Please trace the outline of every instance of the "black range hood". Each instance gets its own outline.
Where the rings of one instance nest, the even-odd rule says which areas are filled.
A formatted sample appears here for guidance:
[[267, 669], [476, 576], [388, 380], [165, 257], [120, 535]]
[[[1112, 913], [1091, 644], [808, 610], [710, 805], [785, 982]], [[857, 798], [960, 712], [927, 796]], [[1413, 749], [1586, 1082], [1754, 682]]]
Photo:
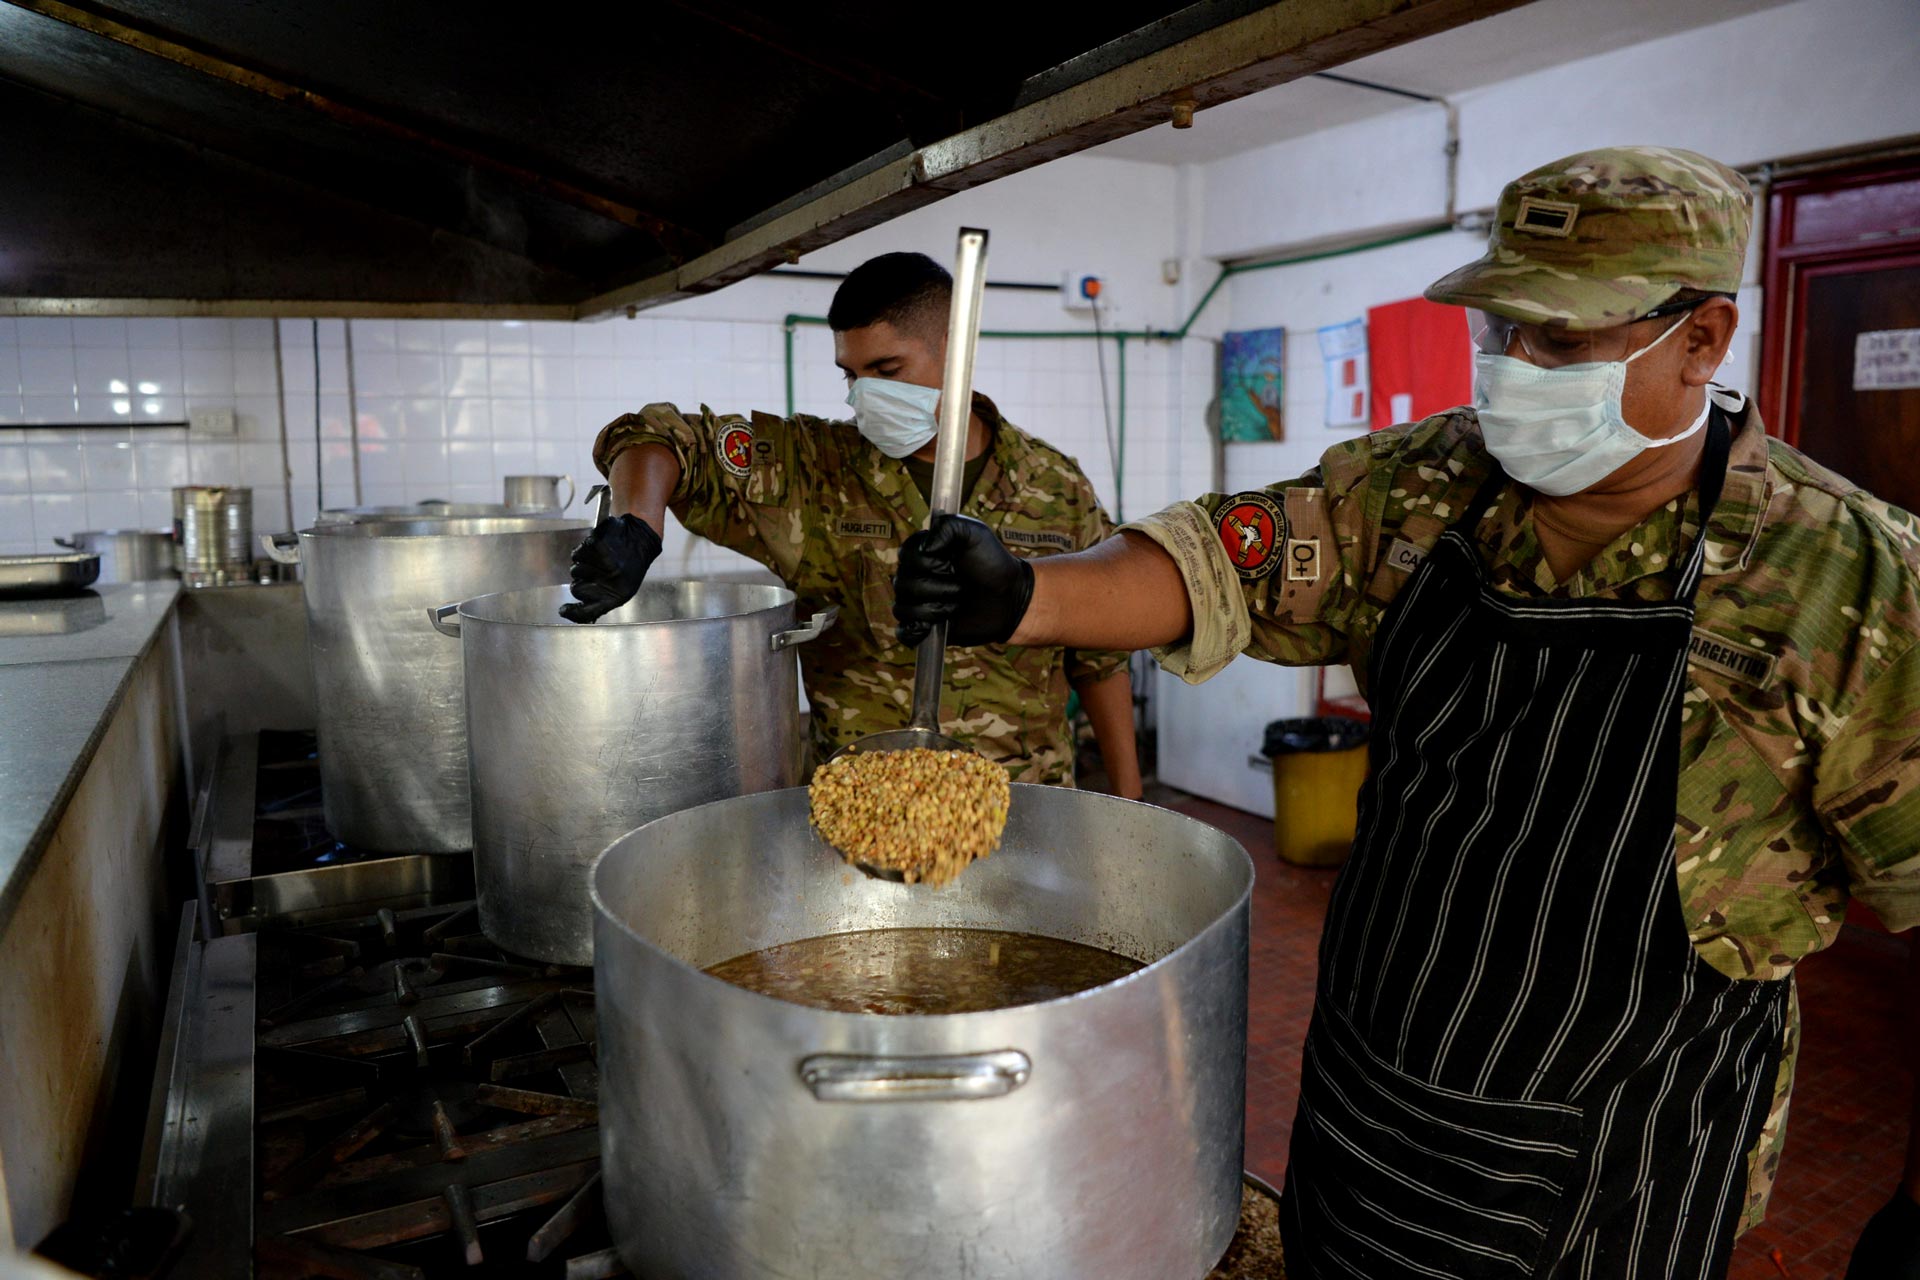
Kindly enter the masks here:
[[1227, 0], [1189, 5], [1119, 0], [1096, 6], [975, 3], [960, 32], [928, 28], [943, 15], [870, 2], [801, 6], [756, 0], [661, 0], [625, 5], [448, 5], [400, 0], [113, 0], [0, 0], [0, 314], [154, 314], [592, 317], [715, 289], [954, 192], [1523, 2], [1519, 0]]

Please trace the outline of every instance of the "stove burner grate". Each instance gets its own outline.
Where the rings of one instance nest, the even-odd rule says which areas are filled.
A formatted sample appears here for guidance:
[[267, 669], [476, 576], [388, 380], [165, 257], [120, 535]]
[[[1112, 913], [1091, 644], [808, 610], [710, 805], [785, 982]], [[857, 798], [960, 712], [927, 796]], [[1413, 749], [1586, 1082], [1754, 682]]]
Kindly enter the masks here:
[[254, 1253], [261, 1280], [319, 1275], [379, 1279], [447, 1275], [624, 1276], [601, 1219], [598, 1168], [596, 1031], [589, 970], [535, 964], [503, 953], [478, 934], [474, 907], [467, 903], [373, 914], [301, 927], [268, 925], [259, 932], [256, 1137], [260, 1188]]

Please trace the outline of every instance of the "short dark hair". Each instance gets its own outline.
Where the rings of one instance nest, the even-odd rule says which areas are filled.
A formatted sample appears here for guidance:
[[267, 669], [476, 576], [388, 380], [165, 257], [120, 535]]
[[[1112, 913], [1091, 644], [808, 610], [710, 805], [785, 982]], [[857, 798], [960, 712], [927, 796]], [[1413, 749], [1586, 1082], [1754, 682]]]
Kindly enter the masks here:
[[828, 326], [837, 333], [882, 323], [932, 338], [945, 332], [952, 287], [951, 274], [927, 255], [913, 252], [895, 252], [874, 257], [853, 270], [838, 287], [828, 312]]

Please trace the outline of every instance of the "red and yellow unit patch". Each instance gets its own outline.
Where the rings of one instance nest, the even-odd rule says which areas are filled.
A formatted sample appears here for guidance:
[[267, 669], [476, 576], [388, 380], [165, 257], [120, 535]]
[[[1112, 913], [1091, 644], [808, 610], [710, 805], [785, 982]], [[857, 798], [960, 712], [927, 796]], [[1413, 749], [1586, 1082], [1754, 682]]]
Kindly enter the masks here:
[[1280, 562], [1281, 549], [1286, 533], [1285, 519], [1279, 505], [1267, 494], [1260, 492], [1243, 492], [1227, 500], [1215, 514], [1215, 525], [1228, 556], [1243, 579], [1258, 580], [1271, 574]]
[[718, 459], [725, 469], [736, 477], [744, 478], [748, 475], [753, 457], [754, 433], [752, 427], [743, 423], [735, 423], [724, 428], [717, 439], [716, 452]]

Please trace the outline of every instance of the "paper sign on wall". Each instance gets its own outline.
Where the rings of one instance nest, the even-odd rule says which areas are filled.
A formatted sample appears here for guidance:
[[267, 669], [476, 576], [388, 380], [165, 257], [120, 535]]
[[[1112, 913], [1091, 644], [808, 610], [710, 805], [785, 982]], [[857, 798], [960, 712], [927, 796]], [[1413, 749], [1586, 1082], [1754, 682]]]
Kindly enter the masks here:
[[1853, 386], [1855, 391], [1920, 388], [1920, 329], [1861, 332], [1856, 337]]
[[1351, 321], [1319, 328], [1317, 335], [1324, 366], [1326, 394], [1323, 420], [1327, 428], [1344, 429], [1367, 425], [1369, 417], [1369, 384], [1367, 333], [1364, 321], [1357, 318]]

